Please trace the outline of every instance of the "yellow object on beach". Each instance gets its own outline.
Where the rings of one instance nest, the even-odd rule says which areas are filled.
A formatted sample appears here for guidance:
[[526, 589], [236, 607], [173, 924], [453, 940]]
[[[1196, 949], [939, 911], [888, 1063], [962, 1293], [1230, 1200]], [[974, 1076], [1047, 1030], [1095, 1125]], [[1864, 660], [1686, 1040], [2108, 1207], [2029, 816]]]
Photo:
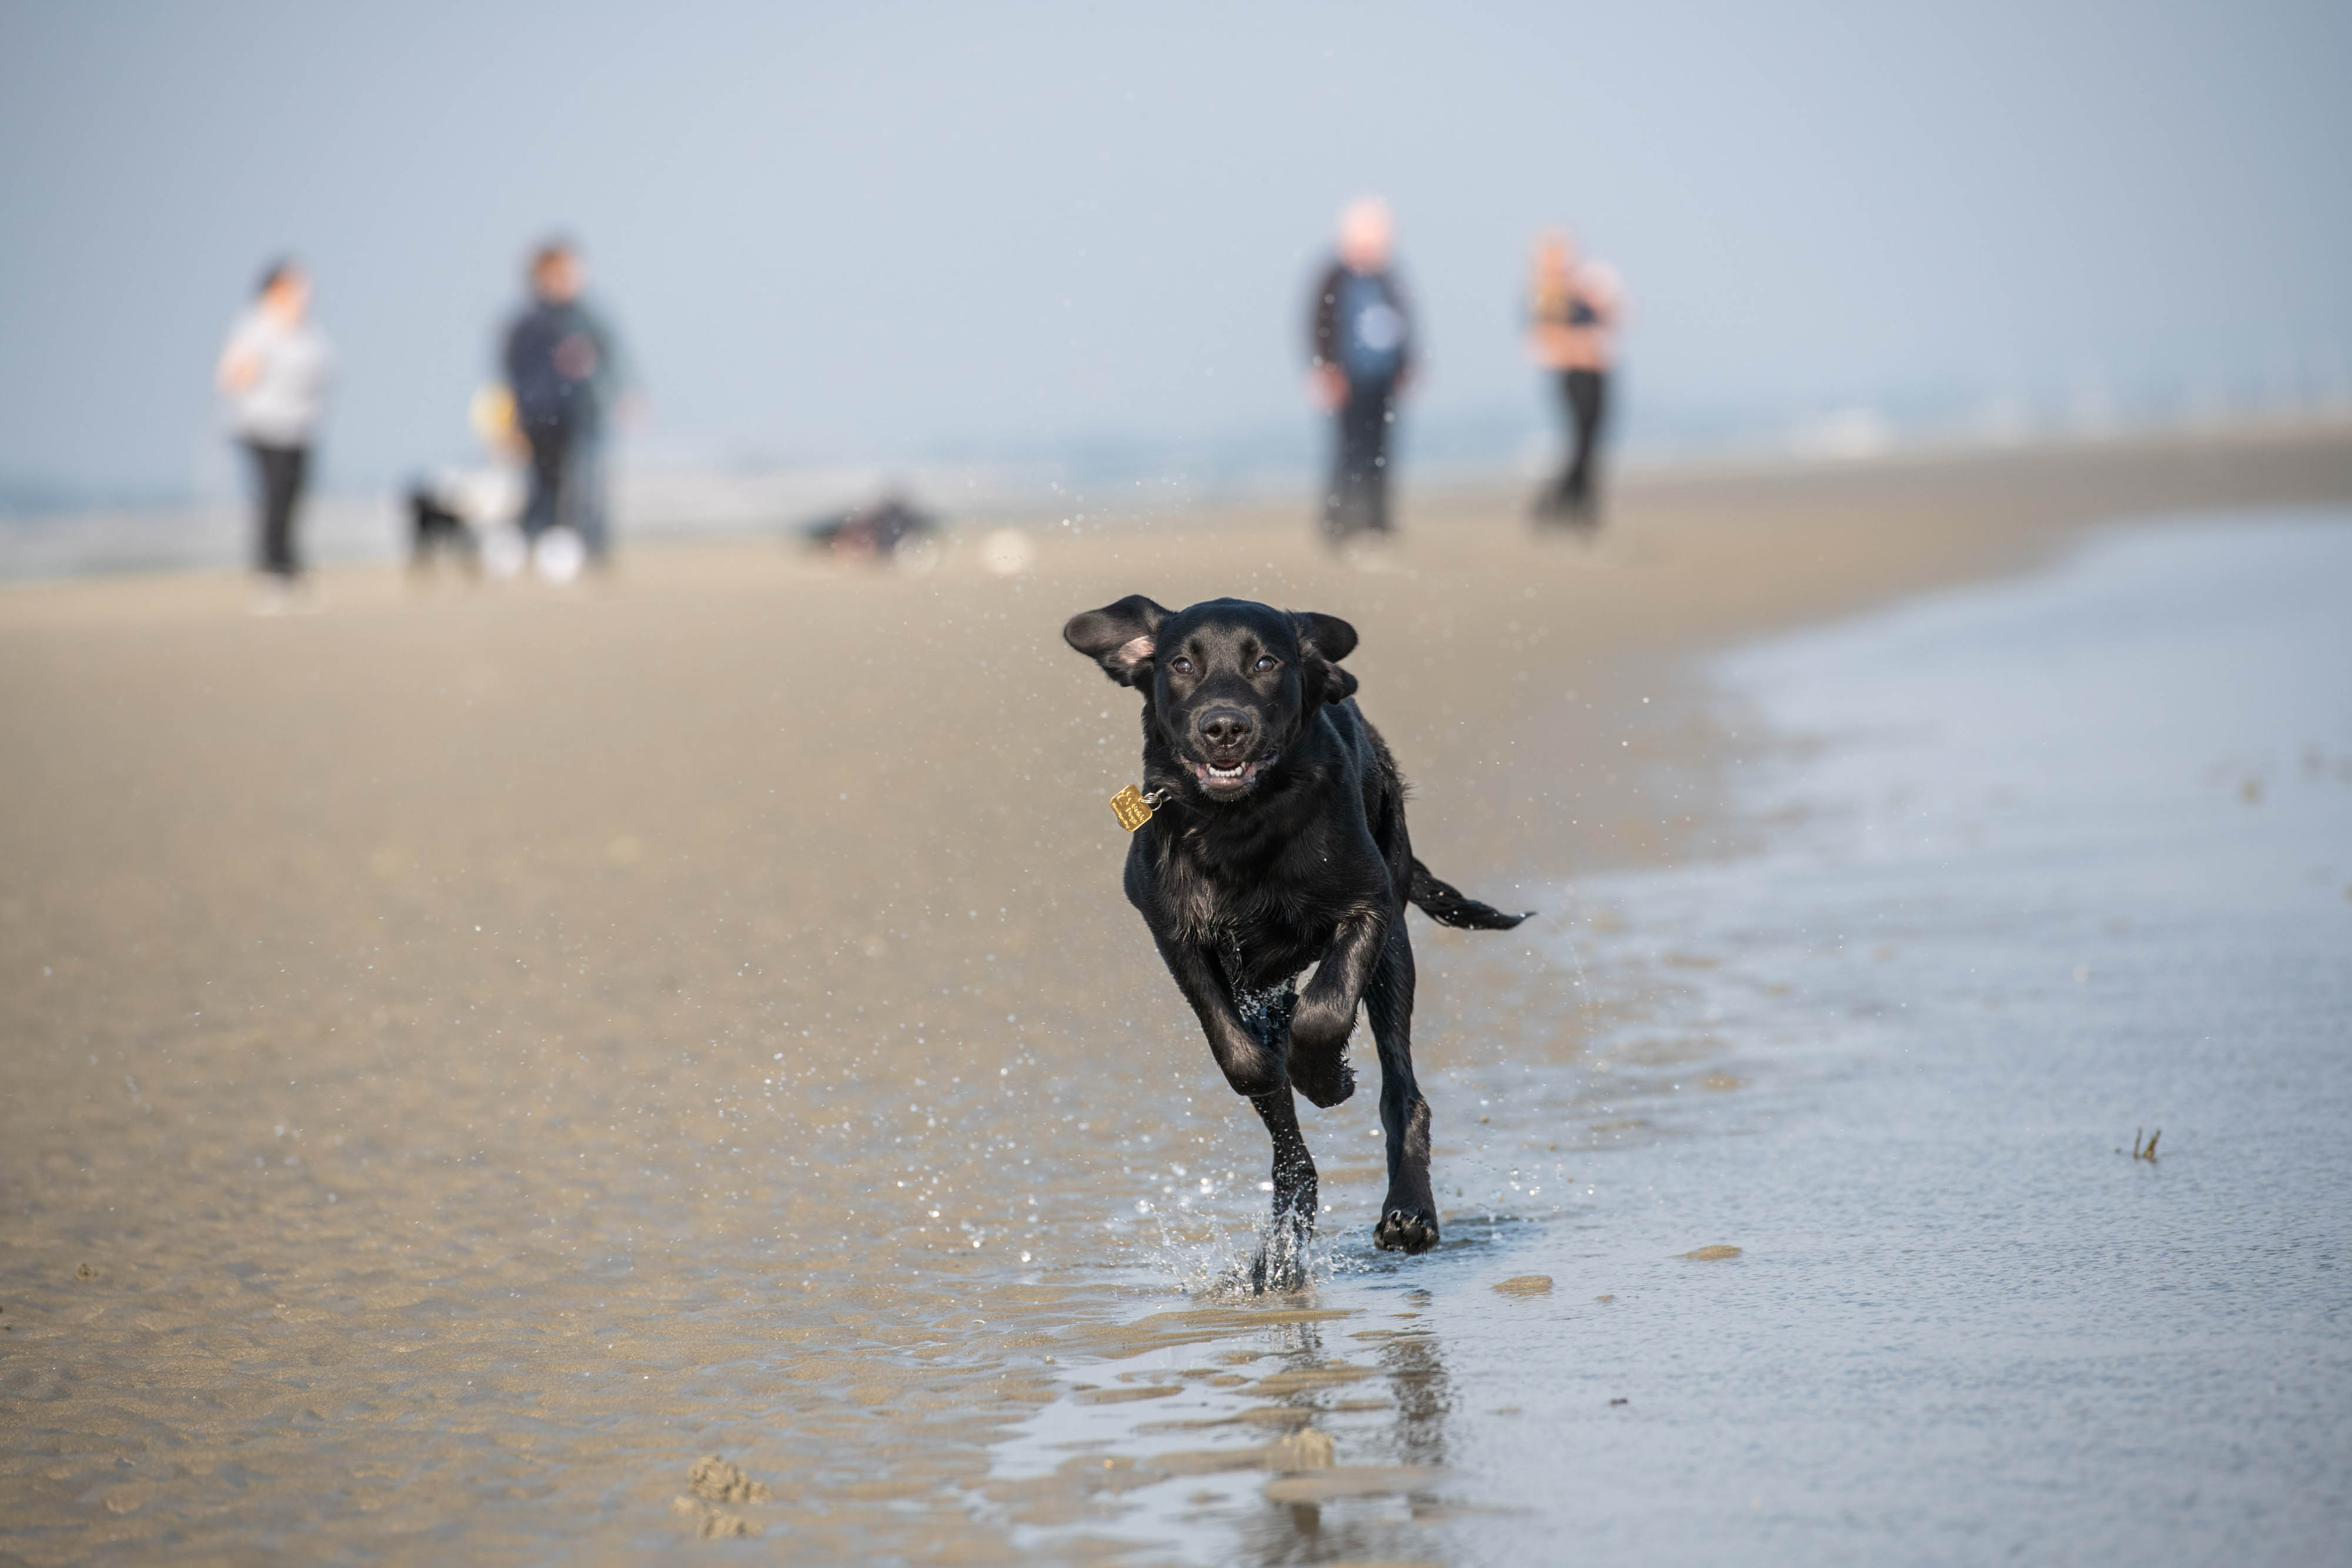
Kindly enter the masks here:
[[469, 423], [478, 439], [495, 450], [509, 450], [516, 445], [520, 438], [515, 401], [510, 389], [500, 383], [489, 383], [477, 390], [469, 404]]

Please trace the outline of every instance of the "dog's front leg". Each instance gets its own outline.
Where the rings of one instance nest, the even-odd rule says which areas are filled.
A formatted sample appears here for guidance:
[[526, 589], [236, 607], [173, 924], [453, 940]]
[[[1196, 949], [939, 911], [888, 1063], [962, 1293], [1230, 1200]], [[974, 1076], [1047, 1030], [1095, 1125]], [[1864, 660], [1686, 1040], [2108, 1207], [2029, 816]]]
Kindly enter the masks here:
[[1355, 1082], [1344, 1052], [1365, 988], [1379, 962], [1390, 925], [1385, 915], [1375, 911], [1342, 920], [1333, 942], [1301, 996], [1290, 1025], [1289, 1081], [1313, 1103], [1325, 1109], [1343, 1103], [1352, 1094]]
[[1154, 933], [1155, 941], [1170, 972], [1201, 1021], [1214, 1059], [1236, 1093], [1254, 1098], [1286, 1087], [1284, 1055], [1262, 1043], [1241, 1020], [1217, 961], [1208, 947]]
[[1273, 1189], [1271, 1223], [1253, 1264], [1253, 1281], [1258, 1290], [1294, 1290], [1305, 1283], [1319, 1198], [1319, 1178], [1297, 1121], [1291, 1088], [1286, 1084], [1270, 1092], [1253, 1097], [1253, 1103], [1267, 1130], [1272, 1143], [1271, 1183]]

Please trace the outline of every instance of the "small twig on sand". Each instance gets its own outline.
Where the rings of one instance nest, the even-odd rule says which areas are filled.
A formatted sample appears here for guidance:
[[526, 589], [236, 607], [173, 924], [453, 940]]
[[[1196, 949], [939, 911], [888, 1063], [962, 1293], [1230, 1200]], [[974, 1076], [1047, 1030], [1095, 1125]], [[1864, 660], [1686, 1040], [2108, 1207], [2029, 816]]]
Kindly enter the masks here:
[[2162, 1130], [2158, 1127], [2154, 1134], [2147, 1135], [2143, 1145], [2140, 1129], [2136, 1128], [2134, 1146], [2131, 1153], [2134, 1159], [2155, 1163], [2157, 1159], [2156, 1147]]

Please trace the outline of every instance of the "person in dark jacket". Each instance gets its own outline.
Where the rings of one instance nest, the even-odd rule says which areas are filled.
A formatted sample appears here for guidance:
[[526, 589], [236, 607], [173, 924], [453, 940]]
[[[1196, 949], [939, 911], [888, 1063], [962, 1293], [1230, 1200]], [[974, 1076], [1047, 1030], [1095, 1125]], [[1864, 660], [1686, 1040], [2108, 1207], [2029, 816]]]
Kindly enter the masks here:
[[516, 423], [530, 453], [530, 492], [522, 517], [523, 532], [535, 542], [551, 528], [569, 528], [578, 535], [591, 560], [602, 563], [609, 549], [609, 531], [604, 501], [602, 447], [606, 418], [621, 381], [616, 342], [604, 322], [581, 301], [587, 274], [577, 247], [567, 240], [543, 244], [531, 256], [528, 274], [533, 300], [512, 322], [504, 342], [504, 370], [514, 403]]
[[1342, 214], [1337, 256], [1318, 282], [1310, 320], [1311, 390], [1319, 405], [1335, 415], [1335, 463], [1322, 509], [1323, 530], [1335, 546], [1344, 546], [1364, 535], [1384, 536], [1391, 530], [1389, 438], [1398, 400], [1412, 374], [1413, 348], [1409, 308], [1390, 267], [1393, 225], [1388, 205], [1377, 197], [1352, 202]]

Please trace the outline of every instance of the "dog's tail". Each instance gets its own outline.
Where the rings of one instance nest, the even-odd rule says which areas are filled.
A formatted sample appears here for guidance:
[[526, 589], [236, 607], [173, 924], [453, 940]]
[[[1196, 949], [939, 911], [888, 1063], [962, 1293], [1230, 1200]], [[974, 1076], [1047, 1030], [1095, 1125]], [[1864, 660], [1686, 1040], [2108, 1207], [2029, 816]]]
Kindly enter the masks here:
[[1446, 925], [1482, 930], [1506, 930], [1515, 927], [1535, 911], [1512, 915], [1467, 896], [1433, 874], [1416, 857], [1412, 862], [1408, 898], [1432, 918]]

